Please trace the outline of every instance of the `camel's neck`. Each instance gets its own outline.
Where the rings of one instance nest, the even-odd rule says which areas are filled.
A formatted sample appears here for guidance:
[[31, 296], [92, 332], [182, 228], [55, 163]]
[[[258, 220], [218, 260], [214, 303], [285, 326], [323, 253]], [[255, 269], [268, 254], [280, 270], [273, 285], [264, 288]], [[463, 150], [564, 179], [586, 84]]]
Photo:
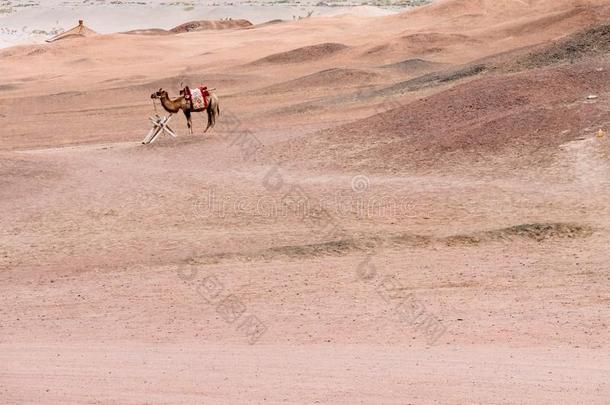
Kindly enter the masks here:
[[176, 113], [180, 110], [181, 104], [179, 100], [172, 100], [166, 95], [160, 98], [161, 103], [164, 108], [164, 109], [170, 113]]

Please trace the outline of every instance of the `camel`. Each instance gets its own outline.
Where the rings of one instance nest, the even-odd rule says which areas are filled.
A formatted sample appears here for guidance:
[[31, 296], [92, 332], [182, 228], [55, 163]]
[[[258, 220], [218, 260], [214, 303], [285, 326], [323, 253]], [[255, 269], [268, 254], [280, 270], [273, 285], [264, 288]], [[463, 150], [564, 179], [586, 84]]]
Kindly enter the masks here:
[[[156, 92], [150, 95], [152, 99], [159, 99], [164, 109], [171, 114], [177, 113], [182, 110], [187, 120], [187, 125], [191, 134], [193, 134], [191, 113], [203, 111], [205, 109], [192, 109], [190, 104], [184, 96], [184, 91], [181, 91], [179, 97], [173, 100], [169, 97], [168, 92], [161, 88]], [[210, 92], [208, 105], [206, 109], [208, 120], [207, 126], [203, 133], [208, 132], [208, 129], [214, 127], [216, 119], [220, 113], [218, 97], [214, 93]]]

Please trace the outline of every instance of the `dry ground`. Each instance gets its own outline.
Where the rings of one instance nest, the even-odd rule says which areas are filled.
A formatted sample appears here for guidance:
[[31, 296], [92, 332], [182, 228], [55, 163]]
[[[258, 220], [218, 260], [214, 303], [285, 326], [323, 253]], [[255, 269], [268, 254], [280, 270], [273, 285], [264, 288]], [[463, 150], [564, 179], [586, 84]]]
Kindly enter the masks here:
[[[606, 49], [590, 49], [571, 60], [542, 57], [565, 42], [550, 42], [608, 19], [605, 2], [531, 1], [528, 7], [508, 1], [446, 1], [408, 14], [370, 19], [351, 17], [316, 19], [238, 30], [158, 36], [116, 35], [0, 50], [0, 128], [0, 232], [0, 403], [232, 404], [249, 403], [405, 404], [458, 403], [605, 404], [610, 393], [609, 309], [610, 139], [595, 134], [610, 123], [609, 61]], [[196, 136], [187, 134], [183, 117], [173, 118], [180, 137], [142, 146], [152, 108], [149, 94], [162, 86], [174, 93], [181, 78], [217, 87], [221, 102], [220, 125], [204, 136], [205, 117], [195, 117]], [[263, 147], [249, 148], [253, 135]]]

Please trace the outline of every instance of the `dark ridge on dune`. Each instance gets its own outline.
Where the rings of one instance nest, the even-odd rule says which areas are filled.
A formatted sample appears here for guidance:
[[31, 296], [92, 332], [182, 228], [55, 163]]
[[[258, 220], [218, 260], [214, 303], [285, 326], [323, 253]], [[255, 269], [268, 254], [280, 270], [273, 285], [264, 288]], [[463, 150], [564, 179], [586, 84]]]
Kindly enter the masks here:
[[607, 6], [596, 7], [576, 6], [562, 11], [558, 11], [533, 19], [529, 19], [521, 23], [516, 23], [503, 30], [502, 33], [507, 36], [518, 36], [524, 33], [539, 31], [550, 29], [557, 30], [561, 32], [571, 33], [580, 27], [593, 26], [606, 19], [610, 14], [610, 8]]
[[0, 84], [0, 91], [8, 91], [18, 89], [19, 86], [12, 84]]
[[390, 53], [399, 52], [414, 55], [419, 55], [434, 54], [440, 52], [448, 46], [463, 45], [469, 44], [475, 45], [481, 41], [466, 35], [432, 32], [424, 33], [410, 34], [397, 37], [385, 42], [377, 44], [365, 50], [362, 54], [365, 57], [377, 57], [385, 53]]
[[481, 42], [469, 36], [462, 34], [449, 34], [434, 32], [430, 32], [428, 33], [422, 33], [403, 35], [399, 39], [412, 45], [424, 44], [428, 46], [431, 44], [444, 44], [472, 42]]
[[323, 43], [299, 48], [288, 51], [274, 54], [264, 57], [253, 62], [251, 64], [255, 65], [266, 64], [280, 64], [299, 63], [305, 61], [310, 61], [331, 56], [343, 50], [348, 48], [346, 45], [338, 43]]
[[568, 62], [574, 63], [584, 58], [594, 57], [610, 53], [610, 23], [605, 23], [570, 34], [558, 40], [534, 45], [530, 45], [484, 57], [471, 63], [473, 65], [485, 65], [487, 70], [507, 73], [511, 73]]
[[352, 85], [359, 85], [368, 83], [379, 76], [376, 74], [357, 69], [331, 68], [308, 75], [284, 82], [272, 85], [259, 90], [256, 92], [269, 93], [273, 93], [295, 91], [300, 91], [307, 88], [334, 88]]
[[380, 68], [395, 69], [407, 72], [419, 72], [429, 70], [437, 69], [447, 65], [446, 64], [428, 61], [423, 59], [415, 58], [411, 58], [402, 61], [384, 65]]
[[286, 245], [276, 246], [261, 250], [247, 253], [235, 252], [225, 252], [214, 254], [197, 256], [189, 259], [190, 264], [214, 264], [234, 260], [271, 260], [278, 257], [299, 258], [305, 258], [331, 256], [342, 256], [356, 252], [363, 252], [382, 247], [391, 248], [420, 247], [433, 245], [460, 246], [478, 245], [493, 242], [510, 242], [521, 239], [531, 240], [541, 242], [563, 239], [585, 238], [591, 236], [594, 230], [590, 226], [570, 223], [545, 222], [520, 224], [503, 228], [487, 230], [470, 233], [452, 235], [443, 237], [410, 233], [399, 233], [387, 235], [367, 234], [357, 238], [347, 238], [312, 244]]
[[138, 30], [133, 30], [125, 32], [124, 33], [124, 34], [133, 35], [152, 35], [150, 36], [159, 35], [169, 35], [172, 33], [168, 31], [163, 29], [136, 29]]
[[[607, 124], [608, 116], [604, 102], [587, 102], [586, 96], [594, 89], [597, 95], [610, 91], [610, 62], [606, 59], [598, 59], [593, 63], [585, 60], [578, 64], [557, 66], [535, 70], [526, 70], [512, 75], [490, 75], [460, 84], [425, 98], [404, 105], [394, 104], [390, 110], [292, 142], [289, 148], [278, 145], [278, 156], [283, 155], [284, 160], [306, 156], [317, 164], [332, 166], [346, 164], [344, 156], [349, 156], [349, 163], [357, 168], [384, 169], [394, 168], [420, 170], [444, 165], [451, 159], [473, 162], [501, 156], [508, 162], [535, 162], [539, 164], [563, 144], [586, 136], [591, 128], [602, 128]], [[298, 155], [286, 155], [290, 150], [299, 151]]]
[[421, 43], [417, 44], [401, 43], [394, 42], [389, 42], [372, 47], [363, 52], [362, 55], [367, 57], [375, 56], [376, 58], [383, 54], [388, 52], [399, 51], [404, 52], [408, 51], [419, 55], [434, 54], [442, 52], [443, 48], [442, 46], [432, 46], [431, 44]]
[[475, 76], [486, 71], [487, 67], [481, 64], [477, 64], [473, 65], [470, 65], [463, 68], [447, 72], [447, 73], [440, 75], [439, 82], [443, 83], [453, 81], [472, 76]]
[[377, 91], [375, 95], [383, 96], [420, 90], [421, 89], [438, 85], [481, 74], [487, 70], [487, 66], [482, 64], [477, 64], [473, 65], [470, 65], [440, 72], [435, 72], [416, 77], [402, 82], [397, 83], [384, 89]]
[[543, 47], [532, 52], [517, 62], [517, 66], [527, 68], [544, 66], [568, 61], [572, 62], [586, 57], [609, 53], [610, 51], [610, 22], [590, 28], [586, 29], [570, 35], [551, 44]]
[[182, 24], [169, 30], [172, 33], [179, 33], [208, 30], [217, 30], [241, 28], [251, 27], [253, 25], [250, 21], [243, 19], [238, 19], [234, 20], [209, 20], [193, 21]]
[[[354, 69], [329, 69], [293, 80], [313, 81], [314, 77], [323, 78], [327, 81], [331, 80], [342, 81], [348, 84], [346, 71], [357, 71], [356, 75], [362, 75], [352, 86], [356, 91], [349, 93], [344, 93], [315, 100], [292, 104], [272, 111], [273, 114], [296, 114], [309, 113], [340, 104], [360, 102], [417, 90], [438, 85], [465, 77], [476, 75], [486, 71], [486, 66], [482, 65], [464, 66], [453, 69], [425, 74], [408, 80], [397, 83], [388, 87], [381, 87], [372, 82], [377, 76], [372, 73]], [[285, 88], [296, 88], [297, 84], [286, 82], [273, 85], [260, 90], [263, 91], [278, 92]], [[332, 83], [324, 83], [325, 87], [333, 87]], [[343, 75], [343, 81], [337, 76]], [[349, 80], [350, 85], [355, 80]], [[441, 66], [447, 65], [437, 64]]]
[[249, 28], [254, 26], [249, 21], [242, 19], [235, 20], [209, 20], [193, 21], [182, 24], [169, 30], [155, 28], [147, 29], [140, 29], [124, 32], [124, 34], [135, 35], [148, 35], [152, 36], [159, 35], [159, 36], [206, 30], [219, 30], [241, 28]]
[[569, 223], [526, 223], [503, 228], [478, 232], [470, 234], [459, 234], [444, 238], [444, 242], [448, 245], [452, 246], [459, 245], [477, 245], [485, 242], [509, 240], [513, 240], [517, 238], [530, 239], [539, 242], [556, 239], [587, 237], [593, 233], [593, 229], [589, 226]]

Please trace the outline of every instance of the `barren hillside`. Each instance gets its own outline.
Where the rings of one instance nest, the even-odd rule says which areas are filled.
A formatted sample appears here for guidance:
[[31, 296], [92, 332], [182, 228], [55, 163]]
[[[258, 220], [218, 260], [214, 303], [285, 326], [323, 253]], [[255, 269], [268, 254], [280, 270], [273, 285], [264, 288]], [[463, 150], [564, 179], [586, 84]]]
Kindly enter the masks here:
[[[412, 11], [384, 16], [341, 15], [172, 34], [147, 30], [0, 49], [0, 333], [0, 403], [205, 404], [440, 404], [605, 404], [610, 394], [609, 308], [610, 174], [610, 64], [607, 1], [587, 0], [444, 0]], [[211, 87], [221, 102], [217, 125], [205, 135], [206, 113], [193, 113], [194, 134], [189, 133], [182, 112], [170, 118], [177, 139], [164, 135], [153, 144], [141, 144], [150, 127], [149, 116], [169, 114], [150, 95], [162, 88], [177, 98], [180, 82]]]

